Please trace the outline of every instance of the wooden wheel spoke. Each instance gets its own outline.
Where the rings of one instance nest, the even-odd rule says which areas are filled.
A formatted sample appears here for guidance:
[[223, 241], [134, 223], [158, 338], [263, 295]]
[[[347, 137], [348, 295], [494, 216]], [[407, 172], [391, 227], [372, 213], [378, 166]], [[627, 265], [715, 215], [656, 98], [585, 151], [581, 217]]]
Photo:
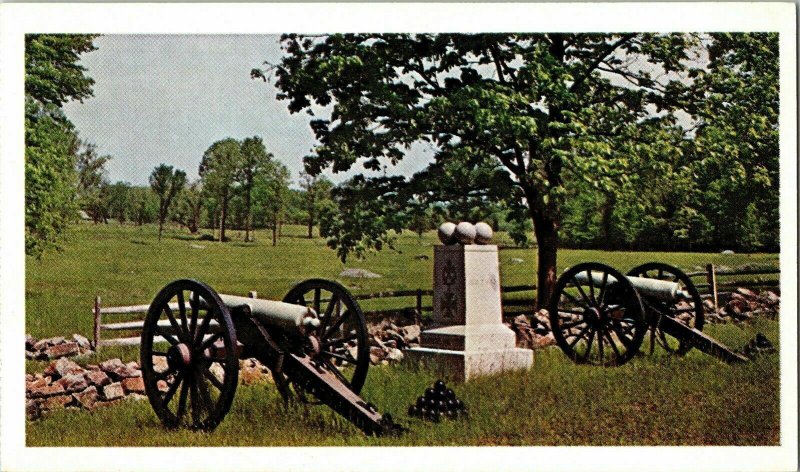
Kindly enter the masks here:
[[164, 305], [164, 310], [171, 325], [177, 335], [179, 339], [184, 340], [186, 335], [183, 330], [179, 326], [177, 321], [174, 317], [172, 311], [168, 305]]
[[597, 336], [597, 342], [599, 355], [601, 363], [604, 362], [604, 357], [603, 334], [604, 330], [601, 326], [600, 328], [596, 330]]
[[574, 347], [580, 339], [583, 339], [584, 335], [591, 327], [592, 326], [586, 325], [576, 336], [569, 345], [570, 348], [574, 348]]
[[200, 352], [204, 351], [209, 348], [218, 340], [222, 338], [224, 333], [222, 332], [217, 332], [212, 335], [207, 339], [204, 341], [200, 347]]
[[210, 324], [210, 322], [216, 310], [216, 307], [212, 307], [207, 310], [206, 316], [204, 316], [200, 326], [198, 328], [194, 338], [194, 345], [202, 341]]
[[324, 331], [335, 309], [339, 312], [339, 305], [340, 301], [338, 296], [335, 292], [331, 297], [329, 301], [324, 314], [324, 318], [322, 320], [322, 324], [321, 329]]
[[213, 415], [214, 405], [214, 401], [211, 396], [208, 386], [205, 381], [205, 375], [197, 375], [196, 377], [198, 385], [198, 389], [203, 406], [205, 410], [209, 415]]
[[216, 388], [222, 392], [224, 385], [217, 377], [214, 373], [207, 369], [203, 369], [203, 374], [210, 383]]
[[579, 315], [581, 316], [585, 315], [585, 310], [578, 310], [566, 308], [560, 308], [558, 309], [559, 313], [564, 312], [562, 313], [567, 313], [575, 315]]
[[595, 295], [595, 290], [593, 278], [591, 269], [587, 269], [588, 282], [590, 291], [590, 295], [591, 303], [593, 303], [595, 307], [596, 306], [597, 306]]
[[627, 338], [621, 330], [621, 326], [616, 323], [612, 322], [611, 326], [614, 331], [617, 335], [618, 338], [627, 349], [629, 349], [631, 345], [631, 339]]
[[325, 340], [322, 344], [322, 348], [329, 347], [339, 345], [358, 339], [358, 334], [359, 333], [355, 332], [341, 338], [334, 338]]
[[321, 299], [321, 288], [318, 287], [314, 289], [313, 307], [316, 313], [320, 313]]
[[163, 402], [165, 408], [169, 404], [172, 399], [177, 391], [179, 386], [182, 384], [183, 378], [183, 372], [179, 372], [174, 381], [169, 387], [167, 391], [164, 395]]
[[320, 354], [323, 355], [330, 357], [336, 358], [349, 363], [354, 363], [358, 361], [351, 356], [349, 356], [336, 353], [329, 351], [321, 351]]
[[194, 337], [196, 333], [197, 324], [199, 312], [199, 297], [194, 301], [196, 302], [192, 305], [191, 316], [190, 327], [189, 329], [190, 337]]
[[[168, 366], [168, 369], [162, 372], [155, 372], [155, 378], [158, 380], [166, 380], [169, 376], [173, 374], [179, 369], [175, 368], [169, 368]], [[178, 375], [182, 374], [180, 373], [180, 371]]]
[[585, 302], [586, 302], [587, 306], [592, 306], [592, 302], [591, 302], [583, 289], [583, 288], [578, 282], [574, 276], [572, 280], [574, 283], [575, 288], [576, 288]]
[[327, 340], [330, 336], [332, 334], [341, 326], [344, 321], [349, 315], [349, 311], [346, 311], [340, 315], [334, 323], [334, 324], [329, 327], [324, 333], [321, 337], [322, 342], [323, 341]]
[[587, 342], [587, 346], [582, 357], [582, 359], [586, 360], [589, 358], [591, 351], [592, 344], [595, 337], [596, 330], [592, 330], [590, 334]]
[[151, 351], [151, 355], [155, 356], [166, 357], [168, 354], [166, 352], [158, 351]]
[[621, 358], [622, 356], [616, 344], [613, 340], [613, 338], [609, 332], [604, 330], [603, 334], [606, 338], [608, 342], [608, 343], [614, 352], [617, 358]]
[[172, 335], [163, 331], [162, 331], [160, 327], [156, 325], [155, 330], [155, 332], [169, 342], [172, 346], [179, 344], [179, 341], [175, 339]]
[[202, 406], [203, 401], [200, 397], [199, 390], [196, 378], [193, 378], [190, 387], [190, 393], [191, 413], [192, 423], [194, 427], [198, 428], [201, 426], [203, 405]]
[[583, 324], [585, 324], [585, 320], [581, 319], [579, 320], [572, 320], [568, 322], [562, 323], [560, 325], [561, 330], [570, 329], [574, 328]]
[[186, 411], [187, 394], [189, 389], [189, 384], [184, 377], [181, 383], [181, 389], [179, 397], [177, 412], [176, 413], [177, 421], [179, 424], [181, 420]]
[[[565, 290], [561, 293], [565, 296], [571, 301], [577, 305], [581, 306], [585, 309], [589, 309], [589, 306], [579, 300], [574, 296]], [[559, 306], [559, 311], [563, 311], [562, 310]]]
[[607, 285], [609, 274], [604, 271], [599, 289], [598, 300], [598, 307], [603, 305], [607, 289]]

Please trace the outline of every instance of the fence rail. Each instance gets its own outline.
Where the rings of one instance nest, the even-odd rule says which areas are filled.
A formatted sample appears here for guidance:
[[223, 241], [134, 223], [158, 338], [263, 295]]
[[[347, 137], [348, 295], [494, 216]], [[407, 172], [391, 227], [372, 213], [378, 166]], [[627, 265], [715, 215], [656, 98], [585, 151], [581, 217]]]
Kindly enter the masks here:
[[[706, 270], [687, 273], [690, 278], [704, 277], [707, 282], [695, 284], [699, 291], [704, 292], [702, 297], [712, 299], [716, 311], [718, 304], [718, 300], [719, 290], [740, 287], [779, 287], [779, 280], [771, 279], [767, 280], [755, 279], [718, 282], [716, 277], [724, 277], [750, 275], [772, 275], [781, 273], [778, 268], [749, 268], [717, 270], [713, 264], [707, 264]], [[141, 331], [144, 320], [137, 320], [102, 324], [102, 315], [117, 315], [147, 313], [150, 305], [140, 305], [113, 307], [102, 307], [100, 297], [96, 297], [93, 310], [94, 320], [94, 343], [96, 347], [114, 345], [135, 345], [139, 343], [139, 337], [128, 337], [101, 339], [102, 331]], [[415, 305], [365, 311], [364, 315], [369, 319], [397, 316], [405, 317], [419, 322], [422, 315], [433, 311], [433, 306], [423, 305], [422, 297], [433, 296], [433, 290], [425, 289], [412, 289], [410, 290], [393, 290], [354, 295], [355, 299], [360, 301], [377, 299], [408, 298], [413, 297]], [[504, 317], [533, 314], [536, 300], [531, 298], [504, 299], [502, 301]], [[516, 285], [501, 287], [502, 293], [506, 294], [532, 291], [536, 290], [536, 285]], [[177, 303], [172, 303], [169, 308], [178, 309]], [[249, 296], [256, 298], [257, 292], [250, 292]]]

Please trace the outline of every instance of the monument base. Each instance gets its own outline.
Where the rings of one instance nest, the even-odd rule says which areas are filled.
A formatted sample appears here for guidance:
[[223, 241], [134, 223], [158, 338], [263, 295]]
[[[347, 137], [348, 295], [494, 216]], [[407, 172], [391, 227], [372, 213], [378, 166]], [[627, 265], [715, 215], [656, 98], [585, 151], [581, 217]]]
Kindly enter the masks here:
[[518, 348], [510, 348], [491, 350], [469, 351], [460, 351], [444, 349], [423, 347], [418, 347], [404, 350], [406, 362], [417, 363], [430, 369], [443, 377], [456, 381], [463, 382], [475, 377], [510, 370], [525, 370], [531, 368], [533, 361], [533, 350]]

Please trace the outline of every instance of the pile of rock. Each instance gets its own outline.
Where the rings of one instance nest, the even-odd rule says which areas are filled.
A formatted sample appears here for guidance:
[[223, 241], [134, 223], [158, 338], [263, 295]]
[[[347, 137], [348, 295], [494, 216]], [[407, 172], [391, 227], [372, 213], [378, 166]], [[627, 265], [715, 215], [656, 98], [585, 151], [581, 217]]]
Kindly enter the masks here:
[[384, 319], [368, 326], [368, 332], [370, 351], [370, 361], [373, 365], [382, 364], [387, 364], [402, 361], [404, 356], [402, 350], [411, 347], [415, 347], [419, 345], [419, 338], [421, 331], [420, 325], [416, 324], [410, 324], [403, 326], [398, 326], [395, 321], [388, 319]]
[[751, 319], [756, 316], [776, 317], [780, 308], [780, 297], [775, 291], [769, 290], [764, 290], [759, 293], [743, 287], [739, 287], [728, 295], [720, 298], [720, 309], [715, 315], [713, 312], [713, 304], [708, 300], [704, 301], [707, 314], [706, 321], [711, 322], [746, 321]]
[[144, 385], [138, 363], [134, 362], [124, 363], [118, 358], [109, 360], [96, 365], [92, 364], [82, 367], [73, 361], [63, 357], [51, 363], [42, 373], [26, 374], [26, 413], [29, 418], [36, 419], [44, 412], [64, 408], [80, 408], [90, 410], [96, 407], [115, 403], [125, 397], [144, 398]]
[[26, 335], [26, 359], [33, 360], [51, 360], [66, 357], [70, 357], [88, 353], [92, 351], [92, 347], [90, 341], [85, 337], [74, 333], [70, 339], [63, 337], [54, 337], [38, 340], [29, 335]]
[[520, 315], [504, 323], [516, 334], [516, 347], [520, 348], [535, 349], [540, 349], [556, 344], [555, 339], [550, 329], [547, 309], [541, 309], [533, 316], [534, 326], [531, 326], [531, 323], [525, 315]]

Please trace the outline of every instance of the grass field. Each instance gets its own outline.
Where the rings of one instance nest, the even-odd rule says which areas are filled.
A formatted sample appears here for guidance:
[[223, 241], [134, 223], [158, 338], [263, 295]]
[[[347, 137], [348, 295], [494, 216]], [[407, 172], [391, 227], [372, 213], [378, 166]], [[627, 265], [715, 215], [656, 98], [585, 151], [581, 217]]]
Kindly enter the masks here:
[[[537, 351], [534, 368], [530, 372], [507, 373], [454, 386], [471, 410], [469, 421], [432, 424], [406, 418], [405, 408], [435, 379], [430, 373], [407, 366], [372, 367], [363, 395], [411, 429], [400, 438], [370, 439], [323, 407], [285, 409], [275, 389], [271, 385], [239, 386], [230, 414], [213, 434], [162, 430], [147, 401], [130, 401], [94, 412], [61, 411], [27, 424], [26, 437], [28, 446], [64, 446], [387, 445], [568, 445], [679, 444], [756, 445], [777, 444], [779, 436], [779, 369], [777, 355], [767, 356], [745, 365], [727, 366], [694, 350], [683, 360], [663, 355], [642, 356], [619, 368], [576, 367], [557, 349]], [[46, 255], [42, 260], [26, 260], [26, 331], [37, 337], [91, 332], [91, 303], [98, 294], [107, 306], [148, 303], [159, 289], [173, 278], [192, 277], [205, 281], [220, 292], [241, 293], [256, 289], [263, 297], [280, 298], [293, 284], [310, 277], [336, 278], [344, 267], [321, 239], [302, 239], [303, 227], [289, 227], [279, 245], [273, 248], [266, 233], [259, 232], [254, 244], [199, 242], [174, 229], [158, 244], [154, 227], [82, 224], [72, 231], [62, 253]], [[341, 280], [357, 293], [431, 287], [433, 232], [420, 239], [409, 233], [398, 238], [398, 252], [387, 251], [351, 264], [384, 275], [381, 279]], [[777, 254], [737, 255], [669, 253], [643, 253], [564, 250], [559, 252], [559, 270], [581, 261], [598, 260], [624, 270], [648, 260], [661, 260], [689, 270], [711, 263], [733, 266], [757, 263], [777, 264]], [[511, 249], [500, 251], [503, 285], [532, 283], [535, 271], [534, 250]], [[741, 347], [759, 330], [777, 343], [778, 322], [760, 320], [752, 325], [710, 325], [706, 331], [733, 347]], [[137, 358], [136, 349], [104, 349], [99, 355], [80, 360], [85, 364], [112, 357]], [[45, 363], [28, 361], [27, 371], [41, 371]], [[427, 261], [414, 258], [420, 254], [431, 256]]]

